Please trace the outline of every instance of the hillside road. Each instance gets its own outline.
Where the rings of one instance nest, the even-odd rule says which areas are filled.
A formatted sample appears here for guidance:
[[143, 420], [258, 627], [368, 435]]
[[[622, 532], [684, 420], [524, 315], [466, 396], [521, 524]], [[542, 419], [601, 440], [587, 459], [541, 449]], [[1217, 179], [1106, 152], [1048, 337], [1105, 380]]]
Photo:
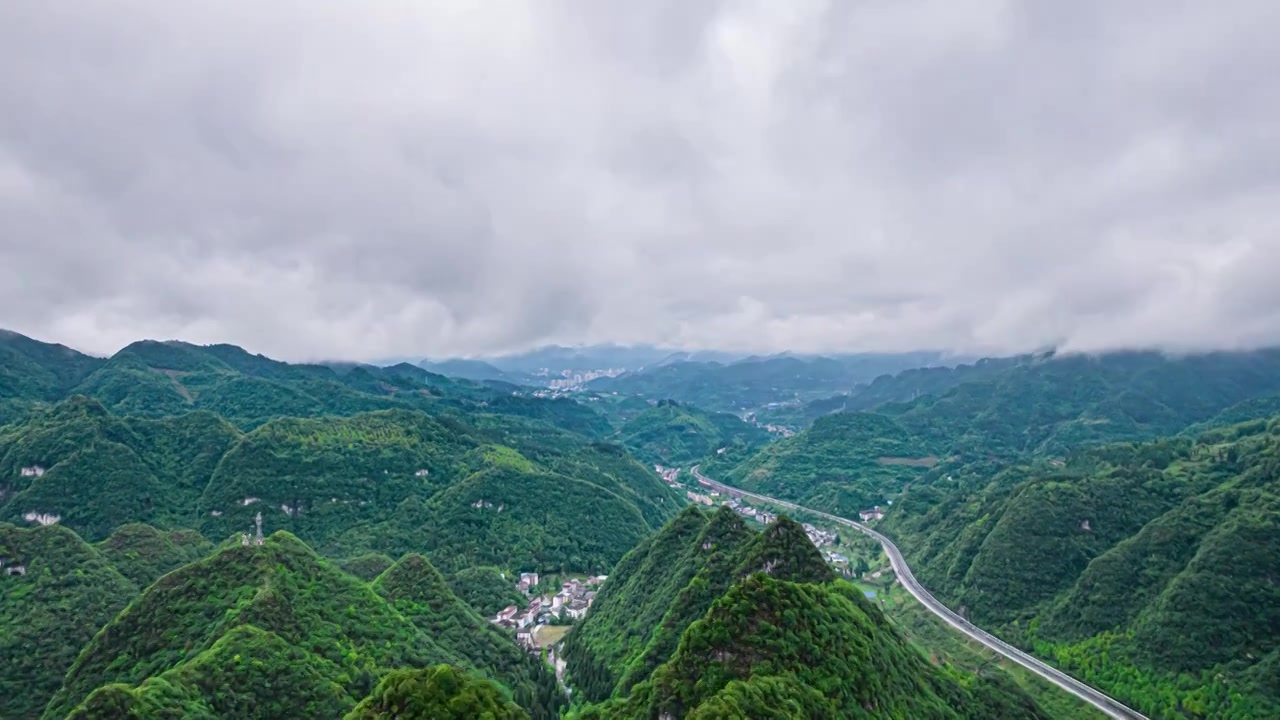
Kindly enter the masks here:
[[1098, 690], [1029, 655], [976, 626], [948, 608], [930, 594], [915, 578], [897, 546], [884, 535], [865, 525], [821, 511], [797, 505], [790, 502], [748, 492], [720, 483], [701, 474], [699, 465], [690, 470], [700, 484], [730, 495], [744, 497], [785, 508], [809, 513], [856, 530], [873, 538], [882, 546], [898, 579], [904, 588], [922, 604], [954, 629], [1094, 706], [1110, 717], [1119, 720], [1151, 720], [1147, 717]]

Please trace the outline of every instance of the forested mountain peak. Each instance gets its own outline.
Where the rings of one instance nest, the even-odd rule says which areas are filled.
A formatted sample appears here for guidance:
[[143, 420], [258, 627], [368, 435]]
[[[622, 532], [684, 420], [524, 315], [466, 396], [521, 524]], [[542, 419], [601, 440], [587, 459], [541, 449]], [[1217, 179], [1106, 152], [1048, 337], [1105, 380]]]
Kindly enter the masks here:
[[700, 619], [688, 627], [674, 656], [654, 673], [651, 687], [639, 687], [617, 717], [644, 717], [656, 712], [679, 718], [749, 717], [784, 716], [814, 718], [833, 718], [871, 716], [981, 720], [1045, 717], [1030, 698], [982, 680], [962, 678], [931, 668], [893, 629], [878, 609], [866, 602], [855, 588], [843, 582], [820, 584], [790, 582], [758, 573], [734, 584]]
[[48, 718], [62, 717], [97, 688], [112, 683], [137, 684], [151, 676], [201, 656], [237, 626], [251, 625], [280, 637], [293, 647], [306, 647], [318, 667], [326, 667], [330, 682], [347, 675], [345, 695], [336, 699], [350, 707], [372, 687], [359, 688], [359, 679], [342, 672], [352, 659], [341, 650], [345, 646], [367, 657], [364, 664], [368, 669], [452, 660], [441, 647], [402, 617], [365, 584], [334, 568], [293, 535], [276, 531], [262, 545], [229, 543], [215, 554], [163, 576], [135, 599], [86, 646], [44, 714]]
[[422, 669], [398, 670], [388, 674], [368, 697], [346, 716], [345, 720], [396, 720], [400, 718], [430, 718], [434, 720], [528, 720], [528, 713], [506, 697], [501, 687], [480, 677], [460, 671], [452, 666], [441, 665]]
[[24, 528], [0, 521], [0, 629], [0, 692], [8, 717], [36, 717], [58, 688], [62, 677], [93, 634], [119, 612], [139, 588], [115, 569], [106, 557], [67, 528], [58, 525]]
[[801, 524], [784, 515], [780, 515], [766, 529], [757, 535], [738, 568], [739, 575], [761, 572], [774, 577], [802, 583], [823, 583], [833, 580], [836, 576], [821, 553], [812, 543]]
[[336, 366], [285, 363], [226, 344], [202, 346], [184, 342], [144, 340], [132, 343], [105, 360], [84, 356], [69, 365], [45, 344], [27, 341], [41, 351], [21, 353], [0, 342], [0, 424], [29, 417], [42, 403], [56, 402], [76, 393], [92, 397], [117, 414], [151, 417], [175, 416], [198, 410], [212, 411], [248, 430], [276, 416], [308, 417], [350, 414], [392, 408], [434, 412], [481, 412], [534, 418], [597, 438], [613, 432], [606, 419], [587, 406], [567, 400], [531, 397], [521, 387], [454, 380], [403, 363], [386, 369], [370, 365]]
[[552, 717], [563, 701], [550, 668], [515, 644], [508, 635], [499, 630], [458, 598], [438, 570], [424, 556], [414, 553], [402, 558], [380, 575], [372, 585], [373, 589], [450, 655], [451, 661], [469, 668], [482, 669], [511, 689], [520, 705], [532, 709], [535, 720]]
[[164, 341], [142, 340], [130, 344], [118, 351], [107, 363], [119, 362], [125, 359], [135, 359], [154, 369], [184, 372], [213, 371], [229, 371], [230, 366], [218, 359], [209, 348], [175, 340]]
[[416, 552], [403, 557], [382, 573], [373, 583], [375, 589], [393, 603], [399, 600], [433, 604], [436, 610], [448, 602], [456, 601], [453, 591], [438, 570], [424, 557]]
[[117, 527], [108, 538], [97, 544], [99, 550], [119, 572], [127, 577], [141, 588], [145, 588], [166, 572], [204, 557], [214, 550], [213, 544], [198, 533], [192, 530], [162, 531], [152, 526], [140, 523], [129, 523]]
[[23, 399], [52, 401], [82, 380], [104, 361], [59, 344], [44, 343], [14, 332], [0, 329], [0, 401]]
[[857, 589], [835, 579], [799, 524], [783, 517], [760, 534], [748, 530], [734, 513], [722, 508], [709, 515], [694, 508], [683, 512], [623, 560], [607, 580], [591, 614], [569, 637], [565, 649], [571, 681], [589, 703], [571, 716], [579, 719], [630, 718], [857, 717], [877, 715], [930, 718], [1044, 718], [1034, 702], [1016, 690], [929, 667]]
[[680, 467], [687, 467], [709, 456], [715, 455], [736, 458], [744, 457], [765, 444], [771, 439], [768, 432], [729, 413], [710, 412], [671, 400], [659, 400], [651, 407], [630, 418], [619, 430], [620, 440], [641, 459], [652, 464]]

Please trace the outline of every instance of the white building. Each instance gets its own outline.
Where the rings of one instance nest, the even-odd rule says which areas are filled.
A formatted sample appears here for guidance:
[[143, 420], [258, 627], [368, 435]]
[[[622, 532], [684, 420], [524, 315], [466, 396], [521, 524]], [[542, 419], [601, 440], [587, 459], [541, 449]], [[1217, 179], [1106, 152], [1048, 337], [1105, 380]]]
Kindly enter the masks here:
[[584, 600], [574, 600], [566, 607], [565, 612], [571, 619], [580, 619], [586, 615], [589, 608], [588, 603]]
[[522, 629], [517, 632], [516, 637], [516, 642], [523, 647], [528, 648], [532, 648], [534, 645], [534, 634], [532, 629]]

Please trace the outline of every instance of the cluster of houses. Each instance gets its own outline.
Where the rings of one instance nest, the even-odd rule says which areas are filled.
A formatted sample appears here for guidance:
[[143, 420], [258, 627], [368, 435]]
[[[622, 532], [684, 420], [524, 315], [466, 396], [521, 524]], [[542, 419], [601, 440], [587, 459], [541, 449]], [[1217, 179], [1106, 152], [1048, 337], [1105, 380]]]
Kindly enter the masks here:
[[[723, 502], [722, 504], [745, 518], [754, 520], [763, 524], [768, 525], [776, 521], [778, 515], [774, 513], [758, 509], [740, 500], [731, 499]], [[837, 533], [820, 529], [808, 523], [804, 523], [803, 527], [810, 541], [817, 547], [835, 544], [838, 538]]]
[[665, 483], [673, 487], [682, 487], [678, 481], [681, 470], [680, 468], [667, 468], [661, 465], [654, 465], [654, 469]]
[[538, 573], [522, 573], [516, 585], [517, 589], [531, 597], [529, 604], [522, 612], [516, 605], [509, 606], [497, 614], [491, 621], [501, 627], [516, 630], [517, 643], [530, 650], [535, 649], [535, 634], [538, 628], [562, 617], [572, 620], [578, 620], [584, 617], [596, 597], [596, 588], [608, 578], [604, 575], [594, 576], [583, 580], [567, 579], [556, 594], [538, 595], [534, 591], [540, 586]]
[[[750, 423], [771, 433], [786, 438], [791, 437], [795, 435], [795, 430], [786, 426], [769, 423], [760, 422], [757, 417], [755, 412], [746, 412], [739, 417], [745, 422]], [[788, 402], [770, 403], [765, 407], [771, 410], [789, 406], [793, 406], [799, 403], [795, 401]]]
[[815, 547], [821, 547], [834, 544], [838, 541], [837, 532], [822, 530], [808, 523], [804, 523], [803, 526], [808, 537]]
[[723, 502], [722, 504], [746, 519], [754, 520], [762, 524], [769, 525], [776, 521], [777, 517], [776, 513], [766, 511], [758, 509], [742, 501], [734, 499], [730, 499]]

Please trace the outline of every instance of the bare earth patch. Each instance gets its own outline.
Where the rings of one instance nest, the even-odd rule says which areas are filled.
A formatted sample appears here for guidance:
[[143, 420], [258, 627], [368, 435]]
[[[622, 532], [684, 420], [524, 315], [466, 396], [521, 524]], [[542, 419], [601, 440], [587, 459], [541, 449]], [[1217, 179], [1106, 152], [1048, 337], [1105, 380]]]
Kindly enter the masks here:
[[534, 640], [538, 647], [543, 648], [552, 646], [559, 642], [571, 628], [571, 626], [540, 626], [535, 634]]
[[185, 377], [191, 373], [184, 371], [161, 369], [157, 371], [169, 377], [173, 383], [177, 391], [189, 402], [193, 402], [193, 397], [189, 390], [181, 382], [180, 378]]
[[928, 456], [920, 458], [888, 457], [881, 457], [876, 460], [883, 465], [900, 465], [916, 467], [932, 467], [937, 464], [938, 460], [935, 456]]

